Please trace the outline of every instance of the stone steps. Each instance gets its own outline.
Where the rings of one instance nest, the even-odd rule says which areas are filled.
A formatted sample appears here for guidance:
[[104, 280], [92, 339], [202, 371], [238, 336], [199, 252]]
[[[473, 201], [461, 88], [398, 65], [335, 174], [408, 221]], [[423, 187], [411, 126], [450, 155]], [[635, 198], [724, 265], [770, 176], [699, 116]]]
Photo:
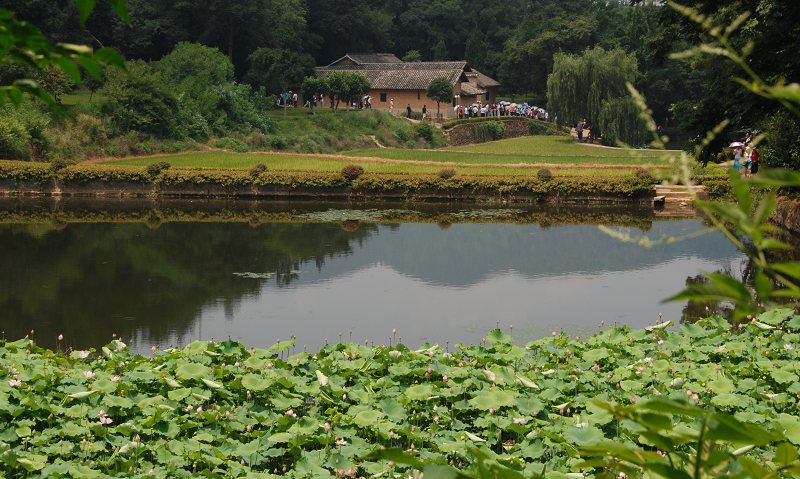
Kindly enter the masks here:
[[708, 195], [703, 185], [689, 187], [678, 185], [658, 185], [655, 189], [655, 195], [653, 200], [655, 211], [657, 217], [683, 217], [697, 215], [692, 206], [692, 202], [696, 199], [707, 199]]

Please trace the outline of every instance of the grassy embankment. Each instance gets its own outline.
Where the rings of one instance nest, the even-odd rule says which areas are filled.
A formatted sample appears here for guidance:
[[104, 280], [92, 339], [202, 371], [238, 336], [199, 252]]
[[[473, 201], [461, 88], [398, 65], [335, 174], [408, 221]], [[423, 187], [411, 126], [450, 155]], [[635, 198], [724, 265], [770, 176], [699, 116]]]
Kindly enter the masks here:
[[614, 175], [631, 175], [631, 169], [642, 167], [657, 172], [671, 172], [671, 166], [663, 159], [664, 153], [650, 150], [626, 150], [578, 145], [568, 137], [532, 136], [466, 146], [437, 149], [406, 149], [378, 148], [347, 151], [335, 156], [270, 154], [221, 152], [201, 152], [162, 156], [113, 160], [114, 165], [144, 166], [159, 161], [166, 161], [175, 168], [247, 169], [261, 163], [276, 171], [338, 171], [346, 164], [355, 163], [361, 165], [369, 172], [423, 174], [436, 173], [445, 168], [453, 168], [458, 174], [482, 175], [535, 176], [540, 169], [549, 168], [557, 176], [589, 175], [593, 176]]

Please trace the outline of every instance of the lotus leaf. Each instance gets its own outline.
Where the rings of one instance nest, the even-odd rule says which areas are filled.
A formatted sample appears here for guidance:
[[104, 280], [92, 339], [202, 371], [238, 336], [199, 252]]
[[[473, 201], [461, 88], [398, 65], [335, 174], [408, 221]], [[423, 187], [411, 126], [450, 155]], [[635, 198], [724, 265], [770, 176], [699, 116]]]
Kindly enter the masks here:
[[433, 387], [428, 384], [419, 384], [410, 387], [406, 389], [403, 393], [406, 398], [412, 401], [421, 401], [426, 400], [432, 396], [433, 392]]
[[793, 309], [787, 308], [782, 309], [774, 309], [761, 314], [757, 318], [759, 322], [764, 323], [775, 326], [781, 323], [794, 316], [795, 312]]
[[211, 376], [211, 369], [204, 365], [194, 362], [182, 362], [176, 369], [176, 376], [182, 380], [188, 380], [206, 378]]
[[598, 348], [590, 350], [584, 352], [582, 356], [584, 360], [592, 362], [596, 362], [609, 357], [609, 350], [605, 348]]
[[798, 381], [798, 376], [792, 372], [785, 369], [773, 369], [770, 374], [774, 380], [780, 384], [784, 384], [791, 383]]
[[743, 396], [733, 393], [729, 393], [725, 392], [720, 394], [715, 395], [711, 400], [711, 403], [721, 408], [725, 409], [730, 408], [734, 406], [742, 407], [747, 405], [749, 401]]
[[785, 437], [795, 445], [800, 445], [800, 417], [787, 414], [779, 414], [777, 418], [777, 422], [780, 426]]
[[469, 404], [478, 409], [482, 410], [497, 409], [508, 406], [514, 406], [516, 402], [515, 394], [511, 392], [495, 387], [492, 387], [478, 392], [473, 398], [469, 400]]
[[264, 378], [259, 375], [249, 373], [244, 375], [241, 379], [242, 387], [248, 390], [259, 392], [268, 389], [272, 385], [272, 381]]

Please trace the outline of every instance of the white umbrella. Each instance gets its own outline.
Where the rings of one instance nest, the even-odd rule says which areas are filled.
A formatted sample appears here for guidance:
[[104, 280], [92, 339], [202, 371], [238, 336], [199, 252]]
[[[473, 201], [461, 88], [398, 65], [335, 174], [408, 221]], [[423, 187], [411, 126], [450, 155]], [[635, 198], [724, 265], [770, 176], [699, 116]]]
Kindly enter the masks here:
[[739, 142], [734, 142], [730, 144], [729, 147], [733, 148], [743, 146], [743, 143]]

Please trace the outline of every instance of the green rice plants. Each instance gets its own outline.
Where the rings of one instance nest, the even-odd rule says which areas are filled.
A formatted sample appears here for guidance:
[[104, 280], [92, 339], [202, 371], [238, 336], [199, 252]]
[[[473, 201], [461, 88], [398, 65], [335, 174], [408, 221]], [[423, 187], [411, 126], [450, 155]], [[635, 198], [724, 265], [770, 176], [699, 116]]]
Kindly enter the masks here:
[[364, 168], [358, 165], [351, 165], [344, 166], [341, 171], [341, 175], [346, 179], [350, 181], [354, 181], [355, 180], [364, 173]]

